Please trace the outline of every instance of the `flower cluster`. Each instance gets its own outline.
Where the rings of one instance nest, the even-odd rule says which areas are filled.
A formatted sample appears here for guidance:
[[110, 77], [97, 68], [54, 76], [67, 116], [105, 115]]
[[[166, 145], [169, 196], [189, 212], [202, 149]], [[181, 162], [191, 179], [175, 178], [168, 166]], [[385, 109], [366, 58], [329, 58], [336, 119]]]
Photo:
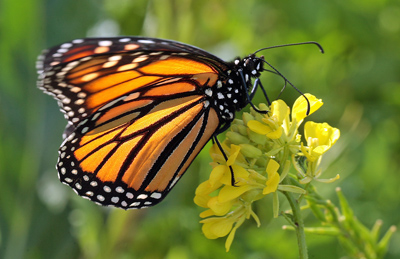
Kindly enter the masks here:
[[[284, 101], [280, 100], [274, 101], [269, 108], [266, 104], [259, 104], [259, 110], [269, 111], [265, 113], [260, 113], [253, 110], [249, 113], [244, 113], [241, 121], [237, 119], [232, 123], [231, 130], [226, 133], [226, 140], [222, 143], [223, 153], [215, 143], [210, 151], [213, 169], [208, 180], [200, 184], [196, 191], [194, 200], [197, 205], [207, 209], [200, 214], [203, 225], [202, 230], [207, 238], [214, 239], [228, 235], [225, 245], [227, 251], [229, 251], [236, 231], [246, 219], [253, 218], [259, 226], [260, 220], [252, 209], [252, 203], [268, 195], [273, 195], [273, 213], [276, 218], [279, 214], [279, 201], [277, 191], [305, 194], [306, 190], [300, 187], [303, 184], [316, 180], [324, 182], [331, 182], [339, 178], [325, 179], [319, 179], [321, 172], [318, 168], [322, 156], [337, 140], [340, 134], [339, 130], [324, 123], [307, 122], [304, 127], [305, 145], [301, 140], [301, 136], [298, 131], [300, 125], [306, 116], [314, 112], [322, 106], [322, 101], [310, 94], [306, 94], [295, 101], [291, 111]], [[293, 185], [284, 179], [290, 177], [295, 179], [301, 184]], [[298, 172], [294, 175], [289, 173], [292, 166]]]

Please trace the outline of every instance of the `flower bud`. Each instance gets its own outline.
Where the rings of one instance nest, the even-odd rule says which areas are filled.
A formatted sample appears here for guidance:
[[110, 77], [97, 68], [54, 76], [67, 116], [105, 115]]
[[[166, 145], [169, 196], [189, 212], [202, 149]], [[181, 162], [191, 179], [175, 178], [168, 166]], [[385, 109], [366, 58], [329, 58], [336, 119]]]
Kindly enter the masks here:
[[240, 144], [241, 149], [241, 153], [246, 157], [253, 158], [257, 158], [262, 155], [262, 151], [256, 147], [252, 146], [254, 145], [246, 144]]
[[252, 131], [253, 130], [248, 129], [247, 132], [249, 139], [257, 144], [264, 145], [265, 145], [267, 141], [267, 137], [264, 135], [262, 135]]
[[236, 132], [231, 131], [226, 133], [226, 137], [232, 142], [230, 143], [236, 144], [249, 143], [250, 141], [249, 139]]
[[254, 116], [249, 113], [245, 112], [244, 112], [242, 116], [244, 124], [247, 125], [248, 121], [256, 119], [254, 117]]
[[247, 127], [243, 125], [236, 125], [239, 133], [244, 136], [247, 136]]

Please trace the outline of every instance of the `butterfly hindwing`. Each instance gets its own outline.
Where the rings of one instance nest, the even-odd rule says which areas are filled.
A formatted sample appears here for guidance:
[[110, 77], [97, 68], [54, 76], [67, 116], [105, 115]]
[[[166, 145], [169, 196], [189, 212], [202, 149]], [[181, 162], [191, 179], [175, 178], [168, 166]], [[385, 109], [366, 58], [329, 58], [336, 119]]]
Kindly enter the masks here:
[[57, 166], [61, 181], [69, 185], [80, 195], [103, 205], [111, 205], [126, 209], [150, 206], [160, 202], [180, 178], [190, 163], [213, 134], [218, 127], [218, 117], [214, 109], [206, 109], [203, 96], [192, 95], [186, 97], [171, 99], [164, 102], [148, 103], [143, 106], [136, 104], [142, 100], [126, 100], [123, 105], [131, 105], [130, 111], [123, 116], [125, 122], [120, 121], [115, 125], [115, 118], [110, 116], [118, 106], [122, 105], [122, 100], [100, 111], [95, 120], [89, 120], [77, 127], [75, 131], [67, 137], [60, 149], [60, 154]]

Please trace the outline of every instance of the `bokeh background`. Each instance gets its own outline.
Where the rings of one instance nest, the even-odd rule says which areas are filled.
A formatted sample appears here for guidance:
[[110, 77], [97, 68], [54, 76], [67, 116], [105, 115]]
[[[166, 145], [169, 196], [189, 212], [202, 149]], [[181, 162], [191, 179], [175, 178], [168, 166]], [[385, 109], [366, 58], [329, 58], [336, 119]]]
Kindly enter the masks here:
[[[200, 258], [297, 258], [297, 250], [294, 232], [282, 231], [283, 219], [272, 219], [271, 201], [267, 199], [256, 209], [262, 224], [259, 229], [253, 221], [246, 222], [238, 231], [230, 253], [226, 253], [224, 247], [225, 239], [209, 240], [202, 235], [198, 214], [202, 211], [192, 202], [196, 186], [206, 179], [211, 170], [207, 146], [194, 162], [178, 185], [160, 205], [150, 209], [126, 211], [101, 207], [79, 197], [68, 187], [59, 183], [55, 166], [62, 133], [66, 123], [54, 100], [36, 88], [35, 60], [42, 49], [74, 39], [89, 36], [139, 35], [172, 39], [195, 45], [227, 60], [253, 52], [262, 47], [313, 40], [322, 44], [326, 52], [323, 56], [314, 45], [298, 46], [264, 51], [265, 58], [302, 91], [312, 93], [324, 101], [324, 105], [311, 119], [341, 128], [342, 138], [324, 159], [325, 177], [331, 177], [339, 173], [342, 178], [331, 185], [317, 185], [320, 193], [336, 202], [334, 188], [340, 186], [361, 221], [370, 228], [377, 219], [382, 219], [384, 231], [393, 224], [399, 227], [400, 217], [400, 2], [396, 0], [336, 0], [328, 1], [306, 0], [301, 1], [255, 0], [241, 1], [195, 0], [70, 0], [1, 0], [0, 7], [0, 258], [164, 258], [173, 259]], [[307, 235], [311, 258], [342, 258], [344, 253], [336, 238]], [[279, 77], [266, 72], [260, 77], [271, 99], [277, 98], [283, 84]], [[398, 231], [393, 237], [387, 258], [400, 258], [400, 235]], [[281, 97], [290, 105], [299, 94], [289, 87]], [[307, 227], [319, 225], [313, 216], [305, 213]], [[263, 100], [258, 95], [255, 102]]]

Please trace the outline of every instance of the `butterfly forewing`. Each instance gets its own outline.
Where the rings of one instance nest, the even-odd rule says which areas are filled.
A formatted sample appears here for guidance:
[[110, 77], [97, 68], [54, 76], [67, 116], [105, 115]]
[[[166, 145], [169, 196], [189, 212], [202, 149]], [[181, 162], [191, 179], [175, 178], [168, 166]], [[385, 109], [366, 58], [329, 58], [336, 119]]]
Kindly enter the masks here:
[[[57, 99], [61, 109], [70, 123], [76, 126], [84, 119], [90, 116], [100, 107], [138, 88], [149, 87], [166, 80], [175, 80], [174, 76], [179, 75], [188, 77], [198, 74], [210, 73], [214, 75], [215, 82], [217, 69], [222, 69], [218, 66], [207, 64], [202, 61], [203, 56], [195, 56], [198, 60], [193, 60], [193, 54], [189, 57], [185, 57], [189, 50], [201, 52], [199, 49], [189, 46], [179, 52], [179, 44], [175, 42], [168, 42], [162, 41], [145, 44], [139, 44], [141, 39], [136, 39], [129, 42], [127, 37], [116, 41], [108, 40], [98, 40], [90, 39], [82, 42], [78, 41], [63, 44], [46, 52], [38, 66], [40, 72], [39, 81], [39, 88]], [[95, 51], [98, 48], [106, 48], [108, 52]], [[138, 49], [129, 46], [134, 44]], [[171, 46], [165, 43], [173, 43]], [[125, 39], [127, 42], [120, 42]]]

